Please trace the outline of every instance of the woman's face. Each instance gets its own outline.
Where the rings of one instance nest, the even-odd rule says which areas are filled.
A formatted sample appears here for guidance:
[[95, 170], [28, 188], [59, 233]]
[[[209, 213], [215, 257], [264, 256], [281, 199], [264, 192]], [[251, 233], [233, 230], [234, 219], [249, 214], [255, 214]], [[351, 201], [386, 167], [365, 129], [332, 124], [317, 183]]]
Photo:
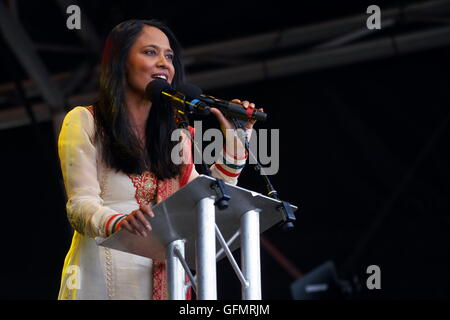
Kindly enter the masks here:
[[160, 29], [150, 26], [145, 25], [137, 39], [130, 49], [127, 60], [125, 64], [128, 89], [134, 91], [141, 95], [144, 94], [147, 84], [156, 79], [163, 79], [171, 84], [175, 73], [173, 62], [174, 53], [171, 49], [169, 39]]

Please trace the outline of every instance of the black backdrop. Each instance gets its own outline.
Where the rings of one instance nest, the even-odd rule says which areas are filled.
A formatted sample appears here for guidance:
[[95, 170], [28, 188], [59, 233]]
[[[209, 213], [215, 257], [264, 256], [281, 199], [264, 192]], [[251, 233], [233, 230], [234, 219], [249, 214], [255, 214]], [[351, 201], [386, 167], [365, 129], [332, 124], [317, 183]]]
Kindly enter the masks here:
[[[359, 278], [363, 288], [359, 296], [367, 299], [450, 298], [449, 203], [449, 116], [449, 47], [424, 52], [329, 69], [321, 71], [214, 90], [207, 92], [225, 99], [239, 98], [249, 100], [264, 107], [270, 120], [256, 127], [280, 129], [280, 171], [271, 179], [282, 198], [301, 206], [294, 231], [286, 234], [277, 227], [267, 231], [264, 236], [304, 274], [329, 260], [333, 260], [342, 279]], [[39, 134], [30, 126], [0, 131], [2, 152], [0, 157], [3, 225], [2, 231], [1, 298], [14, 299], [56, 299], [63, 260], [70, 243], [71, 232], [65, 217], [65, 203], [51, 124], [46, 122], [39, 125]], [[292, 299], [289, 286], [295, 279], [266, 251], [262, 248], [262, 269], [263, 297], [267, 299]], [[219, 264], [219, 298], [239, 299], [239, 285], [230, 267], [223, 262]], [[382, 290], [365, 290], [366, 267], [373, 264], [380, 266]], [[238, 183], [244, 187], [264, 192], [260, 178], [251, 170], [245, 170]], [[210, 125], [215, 125], [211, 120], [204, 120]]]

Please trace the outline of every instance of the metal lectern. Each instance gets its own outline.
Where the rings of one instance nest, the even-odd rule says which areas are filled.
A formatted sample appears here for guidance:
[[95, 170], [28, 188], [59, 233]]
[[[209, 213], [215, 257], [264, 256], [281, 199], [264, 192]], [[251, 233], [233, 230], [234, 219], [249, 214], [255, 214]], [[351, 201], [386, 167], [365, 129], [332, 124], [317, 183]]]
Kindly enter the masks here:
[[[283, 220], [283, 216], [277, 209], [281, 202], [261, 194], [228, 184], [227, 187], [230, 197], [228, 208], [221, 210], [216, 209], [214, 203], [215, 192], [211, 187], [215, 179], [205, 175], [201, 175], [160, 203], [153, 207], [154, 218], [149, 218], [152, 228], [147, 237], [137, 236], [121, 229], [106, 239], [100, 239], [96, 242], [102, 246], [154, 259], [167, 261], [168, 289], [169, 299], [178, 300], [185, 300], [187, 274], [199, 300], [217, 300], [216, 261], [227, 256], [241, 283], [243, 300], [261, 300], [260, 254], [260, 233]], [[231, 252], [241, 246], [241, 269], [237, 264]], [[196, 270], [195, 278], [190, 270]], [[291, 206], [294, 211], [298, 208]], [[215, 249], [221, 247], [220, 251]]]

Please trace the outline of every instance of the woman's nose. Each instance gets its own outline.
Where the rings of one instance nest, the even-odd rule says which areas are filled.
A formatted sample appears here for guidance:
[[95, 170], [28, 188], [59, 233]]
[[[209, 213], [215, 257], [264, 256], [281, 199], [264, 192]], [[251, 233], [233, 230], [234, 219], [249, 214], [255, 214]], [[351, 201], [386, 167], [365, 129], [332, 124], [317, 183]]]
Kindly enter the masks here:
[[160, 55], [158, 60], [157, 65], [159, 67], [168, 68], [169, 66], [169, 62], [164, 55]]

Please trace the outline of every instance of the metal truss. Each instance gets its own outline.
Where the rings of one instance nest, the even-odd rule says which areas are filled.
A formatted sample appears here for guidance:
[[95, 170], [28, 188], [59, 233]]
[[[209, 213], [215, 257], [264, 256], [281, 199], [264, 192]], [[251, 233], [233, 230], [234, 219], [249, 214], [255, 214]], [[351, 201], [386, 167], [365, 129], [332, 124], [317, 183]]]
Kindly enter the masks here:
[[[214, 89], [288, 76], [377, 59], [387, 58], [450, 45], [450, 26], [446, 26], [450, 7], [450, 0], [437, 0], [382, 10], [382, 30], [367, 30], [366, 25], [367, 14], [365, 13], [331, 21], [222, 42], [185, 49], [185, 55], [189, 81], [205, 89]], [[27, 97], [32, 98], [41, 95], [51, 111], [56, 108], [63, 111], [63, 106], [91, 103], [95, 93], [95, 81], [86, 82], [86, 78], [97, 79], [99, 68], [92, 65], [92, 60], [83, 62], [76, 72], [70, 72], [49, 76], [42, 63], [36, 56], [31, 54], [35, 49], [18, 22], [14, 20], [3, 5], [1, 5], [1, 29], [11, 48], [18, 48], [26, 43], [28, 53], [20, 53], [17, 49], [13, 51], [27, 71], [32, 81], [24, 86]], [[91, 23], [84, 18], [83, 23], [87, 27], [78, 33], [85, 51], [98, 58], [100, 47], [100, 41]], [[26, 113], [18, 110], [21, 106], [0, 111], [0, 130], [29, 123]], [[0, 105], [15, 105], [8, 98], [13, 85], [7, 84], [0, 87]], [[59, 7], [64, 8], [69, 4], [77, 4], [73, 1], [58, 0]], [[76, 95], [71, 94], [80, 84], [84, 83], [82, 92]], [[64, 51], [64, 47], [56, 45], [44, 49]], [[406, 32], [397, 32], [398, 25], [409, 27]], [[37, 120], [45, 120], [50, 112], [44, 113]], [[36, 104], [31, 109], [42, 109], [44, 105]], [[21, 32], [12, 34], [12, 30], [23, 30]], [[423, 22], [427, 22], [427, 27], [423, 27]], [[421, 24], [416, 28], [415, 23]]]

